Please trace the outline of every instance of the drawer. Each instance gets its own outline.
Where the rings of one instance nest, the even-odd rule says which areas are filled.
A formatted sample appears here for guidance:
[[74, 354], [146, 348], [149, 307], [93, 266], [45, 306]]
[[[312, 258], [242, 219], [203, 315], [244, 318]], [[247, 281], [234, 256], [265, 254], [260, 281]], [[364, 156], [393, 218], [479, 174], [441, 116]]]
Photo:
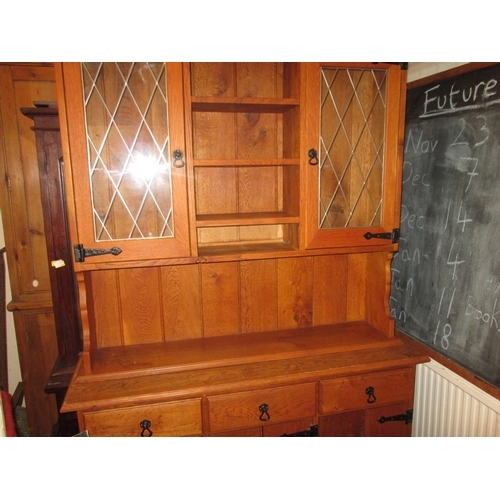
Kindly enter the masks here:
[[349, 377], [342, 377], [326, 380], [319, 381], [319, 414], [326, 414], [368, 408], [400, 401], [413, 400], [414, 388], [414, 367], [405, 369], [373, 373]]
[[245, 392], [208, 397], [210, 430], [211, 433], [267, 425], [314, 416], [316, 411], [316, 383], [311, 383]]
[[[96, 436], [118, 436], [122, 437], [141, 436], [142, 431], [141, 422], [146, 420], [150, 422], [150, 429], [154, 436], [177, 436], [198, 435], [202, 434], [201, 406], [200, 399], [139, 406], [133, 407], [84, 413], [85, 428], [91, 437]], [[149, 435], [148, 430], [144, 430], [144, 437]]]

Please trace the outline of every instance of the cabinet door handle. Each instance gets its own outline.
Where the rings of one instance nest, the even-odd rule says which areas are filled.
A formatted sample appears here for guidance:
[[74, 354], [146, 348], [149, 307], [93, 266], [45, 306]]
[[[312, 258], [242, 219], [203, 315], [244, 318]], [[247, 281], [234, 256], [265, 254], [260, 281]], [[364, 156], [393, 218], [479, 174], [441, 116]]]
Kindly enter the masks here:
[[[154, 434], [153, 433], [150, 428], [151, 426], [151, 422], [148, 420], [146, 419], [140, 422], [140, 426], [142, 430], [141, 433], [141, 437], [150, 437]], [[145, 436], [144, 434], [147, 430], [148, 434]]]
[[176, 168], [181, 168], [185, 166], [185, 163], [183, 159], [183, 155], [182, 151], [178, 150], [175, 150], [173, 153], [174, 160], [173, 165]]
[[375, 389], [373, 387], [369, 386], [365, 391], [366, 395], [368, 395], [367, 401], [370, 405], [371, 404], [376, 402], [376, 398], [374, 394]]
[[270, 418], [270, 416], [268, 412], [269, 408], [270, 407], [266, 404], [262, 404], [259, 406], [259, 410], [261, 413], [259, 417], [259, 420], [264, 421], [268, 421]]
[[309, 164], [315, 166], [316, 164], [317, 166], [319, 162], [317, 156], [317, 151], [314, 149], [310, 149], [308, 152], [309, 160]]

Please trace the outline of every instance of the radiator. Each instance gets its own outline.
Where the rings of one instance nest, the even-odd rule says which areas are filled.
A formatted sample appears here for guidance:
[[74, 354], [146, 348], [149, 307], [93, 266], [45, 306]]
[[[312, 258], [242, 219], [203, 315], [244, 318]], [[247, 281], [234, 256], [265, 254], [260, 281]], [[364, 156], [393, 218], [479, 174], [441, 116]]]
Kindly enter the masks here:
[[419, 437], [483, 437], [500, 436], [500, 400], [491, 396], [440, 364], [432, 360], [428, 363], [417, 365], [416, 374], [414, 410], [413, 415], [412, 436]]

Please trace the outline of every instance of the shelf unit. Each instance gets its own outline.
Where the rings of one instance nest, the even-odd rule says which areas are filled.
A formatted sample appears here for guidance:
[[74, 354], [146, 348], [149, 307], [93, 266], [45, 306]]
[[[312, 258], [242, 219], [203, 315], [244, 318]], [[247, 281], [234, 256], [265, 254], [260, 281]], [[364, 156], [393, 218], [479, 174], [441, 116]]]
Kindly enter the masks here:
[[196, 245], [198, 255], [221, 255], [238, 252], [298, 250], [300, 180], [299, 169], [301, 94], [300, 66], [295, 63], [186, 63], [184, 68], [186, 127], [192, 134], [192, 144], [187, 146], [187, 157], [192, 169], [190, 176], [194, 181], [191, 194], [195, 206], [194, 225], [191, 236]]

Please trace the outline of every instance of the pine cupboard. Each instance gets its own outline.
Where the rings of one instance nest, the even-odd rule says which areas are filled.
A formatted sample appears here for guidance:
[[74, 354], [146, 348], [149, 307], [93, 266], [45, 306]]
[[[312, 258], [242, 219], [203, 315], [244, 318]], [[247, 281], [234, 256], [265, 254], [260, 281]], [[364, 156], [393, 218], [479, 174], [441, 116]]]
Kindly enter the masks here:
[[0, 199], [12, 298], [7, 307], [13, 314], [30, 436], [37, 437], [51, 436], [58, 421], [58, 405], [54, 394], [45, 393], [46, 386], [58, 357], [57, 328], [58, 304], [54, 302], [51, 290], [51, 273], [48, 259], [47, 238], [51, 236], [45, 229], [43, 191], [46, 186], [40, 184], [39, 155], [41, 149], [38, 145], [33, 120], [21, 112], [21, 108], [31, 108], [36, 101], [54, 102], [57, 97], [53, 64], [47, 63], [0, 63], [0, 168], [2, 179], [0, 186]]
[[[55, 64], [71, 230], [79, 288], [84, 347], [62, 410], [78, 412], [80, 428], [94, 435], [291, 435], [313, 428], [318, 435], [409, 435], [415, 364], [428, 360], [396, 337], [389, 311], [390, 261], [397, 247], [405, 73], [401, 66], [381, 63], [65, 63]], [[405, 408], [395, 420], [391, 410]]]

